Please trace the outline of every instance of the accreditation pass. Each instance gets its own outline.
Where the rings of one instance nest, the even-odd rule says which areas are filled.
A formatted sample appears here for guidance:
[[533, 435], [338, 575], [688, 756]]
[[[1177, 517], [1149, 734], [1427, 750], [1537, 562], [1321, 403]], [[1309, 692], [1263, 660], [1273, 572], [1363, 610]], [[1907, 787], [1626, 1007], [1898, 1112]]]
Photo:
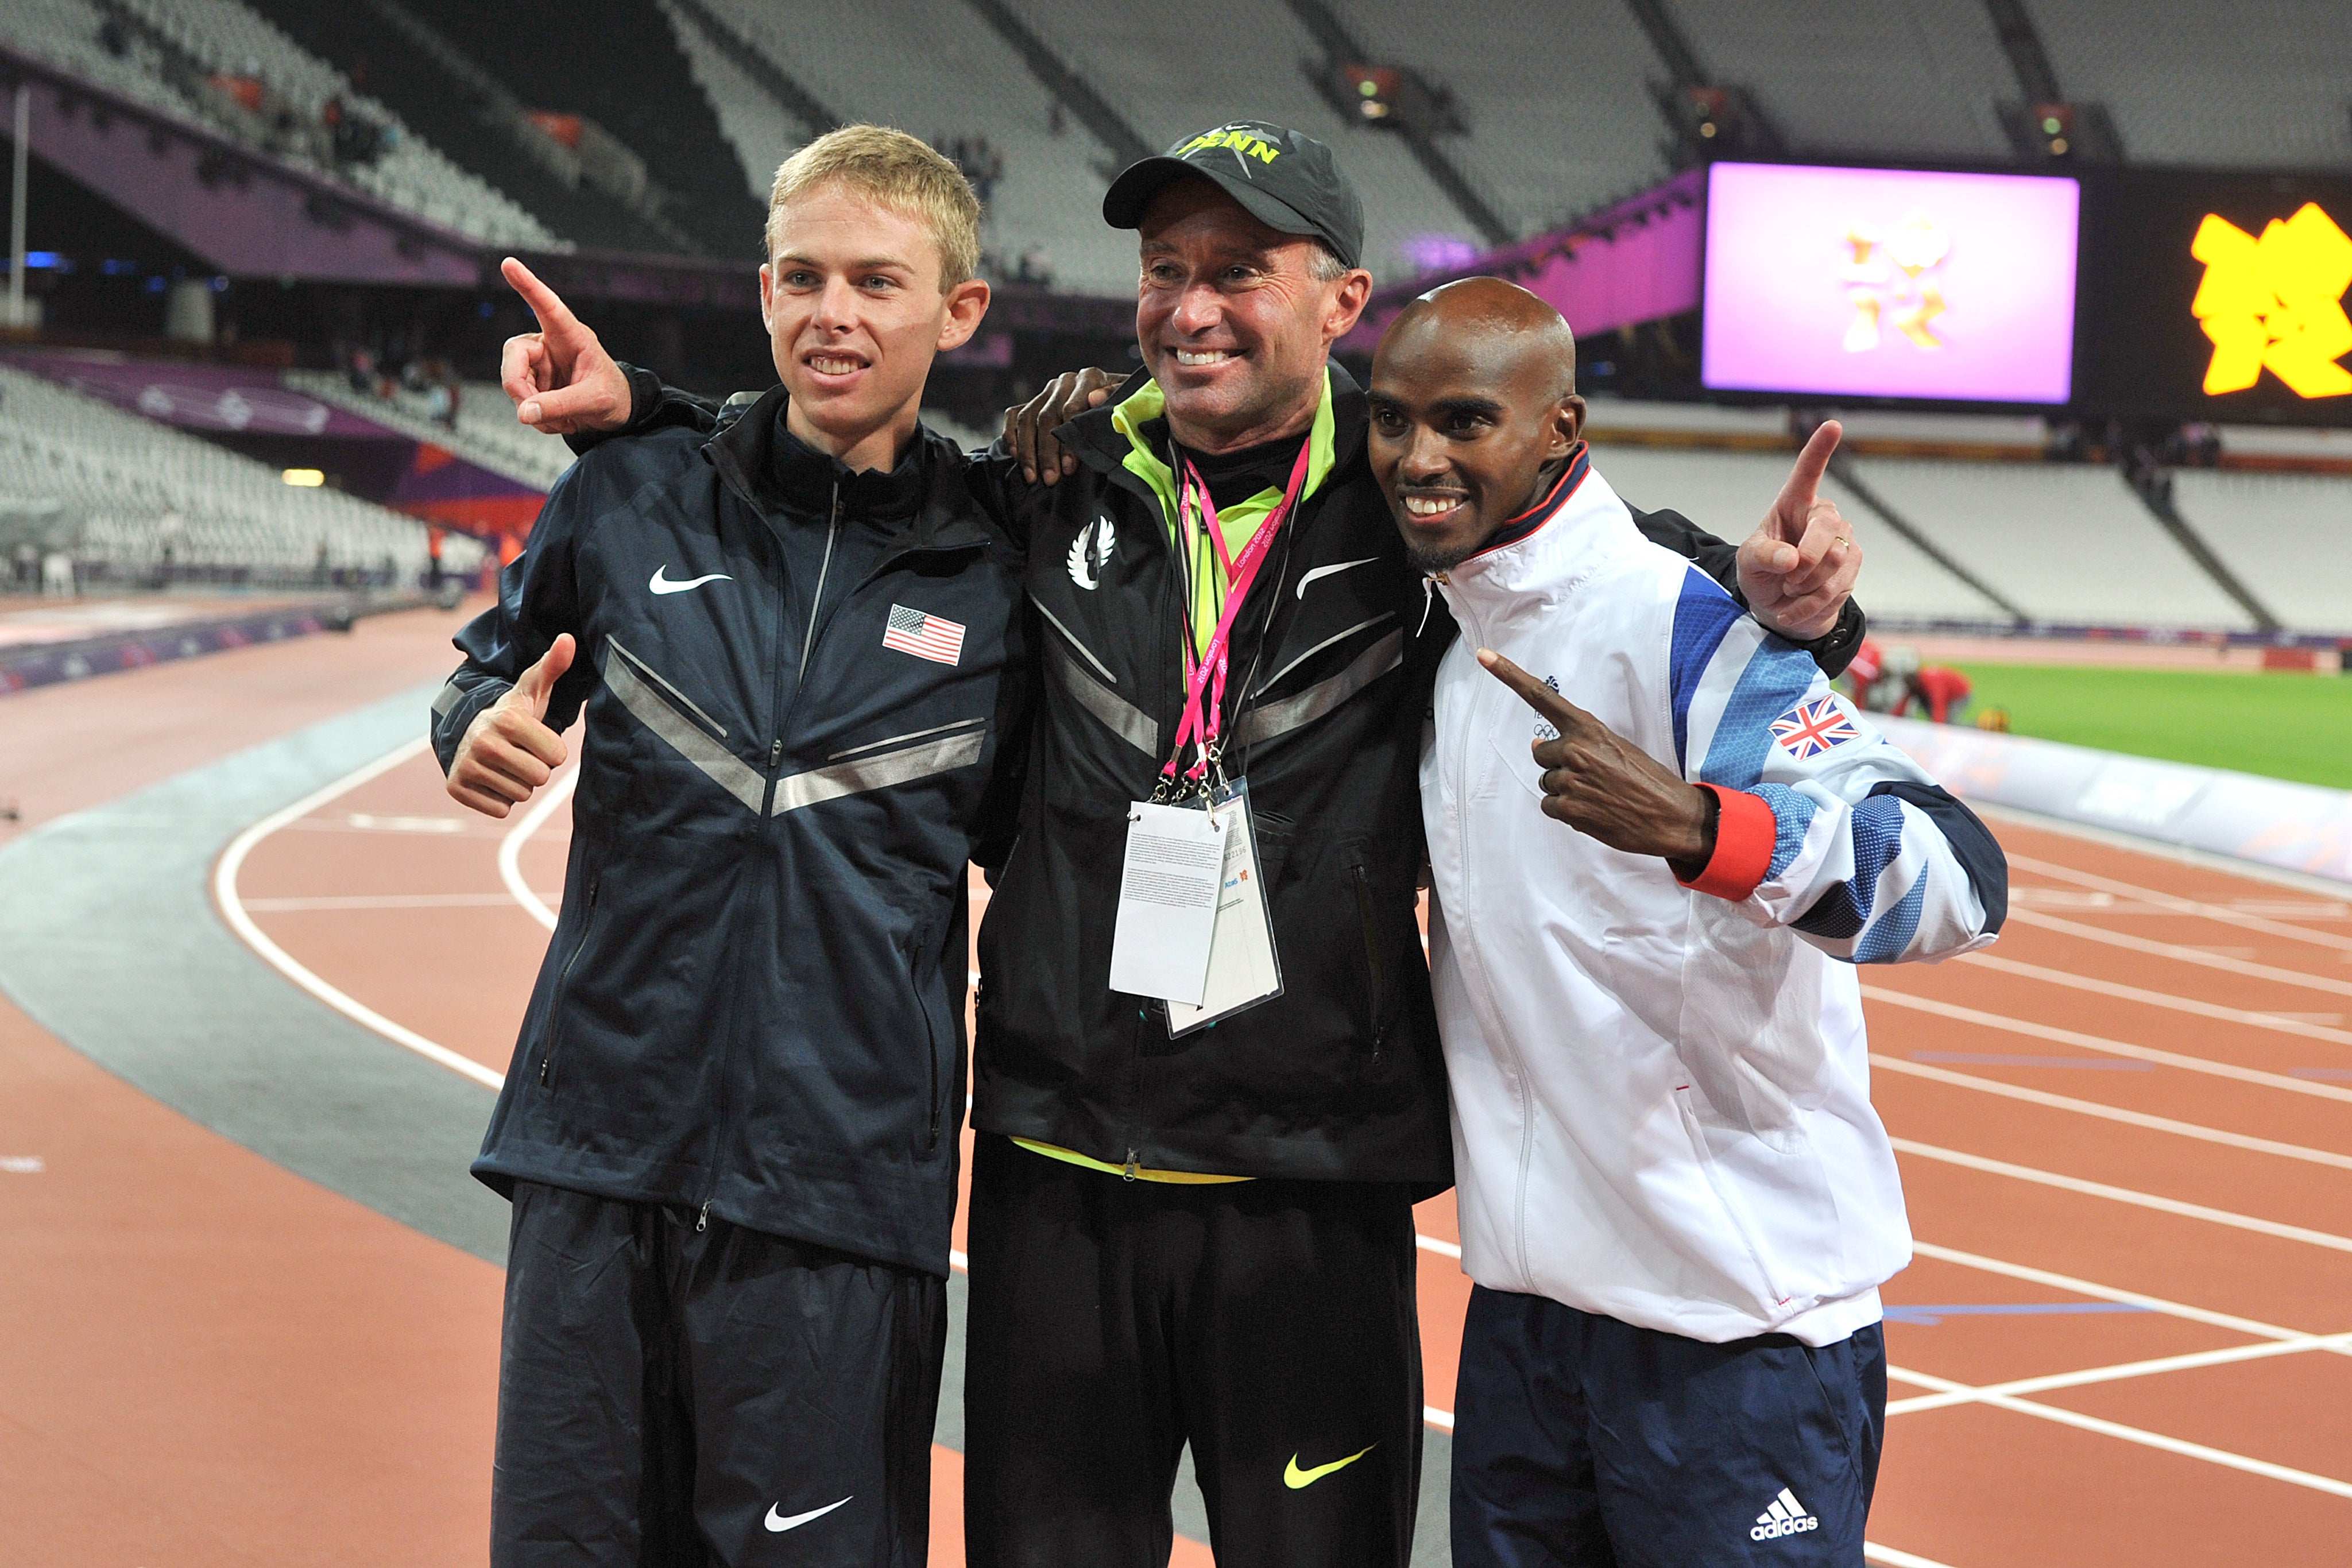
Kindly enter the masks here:
[[1199, 1007], [1206, 989], [1231, 813], [1137, 801], [1131, 807], [1113, 939], [1109, 982], [1113, 990]]
[[1245, 780], [1237, 780], [1211, 797], [1211, 812], [1227, 819], [1223, 863], [1206, 984], [1201, 1005], [1194, 1007], [1171, 999], [1167, 1005], [1171, 1036], [1181, 1035], [1281, 994], [1283, 988], [1258, 861]]

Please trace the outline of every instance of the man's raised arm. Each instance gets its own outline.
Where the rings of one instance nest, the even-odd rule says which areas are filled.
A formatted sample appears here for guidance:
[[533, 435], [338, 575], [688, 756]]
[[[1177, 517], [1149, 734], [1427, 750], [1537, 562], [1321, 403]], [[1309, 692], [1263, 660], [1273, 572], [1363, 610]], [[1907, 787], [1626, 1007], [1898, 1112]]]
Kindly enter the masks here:
[[676, 424], [709, 430], [717, 424], [719, 402], [664, 384], [654, 372], [612, 360], [594, 332], [575, 317], [563, 301], [517, 258], [508, 257], [501, 273], [531, 308], [541, 330], [508, 339], [501, 353], [501, 385], [517, 407], [519, 422], [546, 434], [564, 435], [575, 452], [584, 451], [604, 436]]

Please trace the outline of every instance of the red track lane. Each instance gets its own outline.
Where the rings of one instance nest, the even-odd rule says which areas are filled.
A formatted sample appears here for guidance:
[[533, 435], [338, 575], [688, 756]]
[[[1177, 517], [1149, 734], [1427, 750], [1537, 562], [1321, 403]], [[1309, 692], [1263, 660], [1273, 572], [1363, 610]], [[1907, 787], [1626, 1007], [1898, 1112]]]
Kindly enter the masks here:
[[[16, 1568], [145, 1564], [145, 1568], [352, 1568], [479, 1561], [487, 1531], [500, 1287], [499, 1270], [290, 1174], [166, 1109], [68, 1049], [0, 998], [0, 1561]], [[65, 812], [101, 803], [425, 680], [450, 663], [447, 639], [460, 618], [424, 612], [364, 621], [352, 634], [256, 647], [0, 698], [0, 796], [21, 802], [24, 831]]]
[[[2003, 843], [2066, 874], [2020, 869], [2016, 919], [1992, 956], [2044, 976], [1973, 961], [1865, 973], [1865, 985], [1987, 1015], [1964, 1020], [1877, 999], [1868, 1003], [1874, 1052], [1964, 1080], [1877, 1071], [1875, 1100], [1898, 1139], [2019, 1168], [1990, 1172], [1911, 1152], [1902, 1157], [1915, 1229], [1924, 1242], [2186, 1307], [2311, 1334], [2352, 1332], [2352, 1168], [2085, 1113], [2096, 1106], [2352, 1159], [2352, 922], [2341, 902], [2163, 857], [2004, 824]], [[2338, 1563], [2352, 1504], [2352, 1356], [2305, 1349], [2281, 1357], [2122, 1377], [2022, 1396], [2049, 1412], [2097, 1417], [2148, 1437], [2080, 1430], [2031, 1411], [1968, 1404], [1893, 1416], [1873, 1540], [1953, 1568], [2013, 1563]], [[485, 1063], [502, 1064], [547, 934], [519, 907], [297, 909], [268, 901], [373, 894], [494, 894], [501, 825], [467, 818], [446, 800], [427, 758], [378, 779], [256, 848], [241, 884], [265, 930], [299, 960], [367, 1005]], [[1961, 1313], [1889, 1325], [1890, 1357], [1897, 1368], [1971, 1386], [2263, 1343], [2257, 1333], [2150, 1311]], [[2097, 1295], [1926, 1256], [1887, 1289], [1890, 1304], [2017, 1308], [2100, 1305]], [[1424, 1249], [1421, 1273], [1428, 1400], [1450, 1412], [1466, 1284], [1451, 1258]], [[553, 904], [562, 873], [562, 812], [523, 853], [528, 883]], [[2084, 875], [2213, 904], [2267, 930], [2085, 885]], [[2189, 1065], [2147, 1065], [2021, 1025], [2195, 1058]], [[940, 1563], [957, 1560], [947, 1531], [961, 1464], [946, 1456], [940, 1469]], [[1444, 1243], [1458, 1240], [1451, 1196], [1421, 1206], [1420, 1229]], [[2284, 1019], [2305, 1034], [2183, 1010], [2181, 1001]], [[2223, 966], [2098, 940], [2100, 932], [2183, 949]], [[2003, 1084], [2084, 1104], [2026, 1103], [1990, 1091]], [[2195, 1061], [2280, 1076], [2283, 1084], [2212, 1075]], [[2126, 997], [2064, 984], [2069, 977], [2147, 994]], [[2148, 1446], [2171, 1440], [2212, 1450], [2195, 1457]], [[2240, 1222], [2314, 1231], [2310, 1237], [2263, 1233]], [[1930, 1392], [1897, 1379], [1895, 1402]], [[2316, 1481], [2247, 1472], [2281, 1466]], [[448, 832], [402, 817], [463, 823]]]

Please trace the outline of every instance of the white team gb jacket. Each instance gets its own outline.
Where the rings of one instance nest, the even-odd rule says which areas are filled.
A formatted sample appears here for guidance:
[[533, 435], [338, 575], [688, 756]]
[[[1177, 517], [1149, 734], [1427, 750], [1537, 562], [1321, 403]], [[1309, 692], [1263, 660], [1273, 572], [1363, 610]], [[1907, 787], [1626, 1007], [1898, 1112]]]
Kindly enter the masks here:
[[[1825, 1345], [1880, 1319], [1877, 1287], [1908, 1263], [1912, 1243], [1889, 1136], [1873, 1108], [1855, 964], [1939, 959], [1990, 944], [2006, 911], [2006, 863], [1984, 827], [1834, 694], [1807, 653], [1764, 632], [1717, 584], [1638, 533], [1626, 507], [1581, 453], [1523, 531], [1436, 580], [1463, 632], [1440, 667], [1420, 778], [1433, 877], [1431, 938], [1435, 998], [1451, 1081], [1464, 1267], [1475, 1281], [1697, 1340], [1719, 1343], [1776, 1331]], [[1688, 887], [1658, 858], [1621, 853], [1545, 815], [1531, 743], [1553, 731], [1475, 659], [1482, 646], [1496, 650], [1691, 781], [1717, 786], [1723, 807], [1716, 857]]]

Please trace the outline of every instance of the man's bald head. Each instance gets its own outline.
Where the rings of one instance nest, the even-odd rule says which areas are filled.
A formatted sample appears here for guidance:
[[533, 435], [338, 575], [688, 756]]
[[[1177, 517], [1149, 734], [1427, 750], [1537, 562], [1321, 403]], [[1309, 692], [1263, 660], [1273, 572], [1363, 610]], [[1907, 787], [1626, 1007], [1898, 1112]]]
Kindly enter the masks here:
[[1444, 285], [1412, 299], [1388, 329], [1391, 338], [1412, 331], [1466, 342], [1476, 340], [1491, 371], [1511, 373], [1524, 365], [1556, 382], [1556, 397], [1573, 393], [1577, 346], [1571, 329], [1555, 307], [1524, 287], [1498, 277], [1478, 277]]
[[1585, 404], [1574, 392], [1575, 340], [1558, 310], [1522, 287], [1482, 277], [1444, 286], [1411, 302], [1384, 334], [1375, 358], [1371, 385], [1371, 462], [1411, 552], [1425, 570], [1443, 570], [1483, 549], [1508, 523], [1543, 498], [1579, 444]]

